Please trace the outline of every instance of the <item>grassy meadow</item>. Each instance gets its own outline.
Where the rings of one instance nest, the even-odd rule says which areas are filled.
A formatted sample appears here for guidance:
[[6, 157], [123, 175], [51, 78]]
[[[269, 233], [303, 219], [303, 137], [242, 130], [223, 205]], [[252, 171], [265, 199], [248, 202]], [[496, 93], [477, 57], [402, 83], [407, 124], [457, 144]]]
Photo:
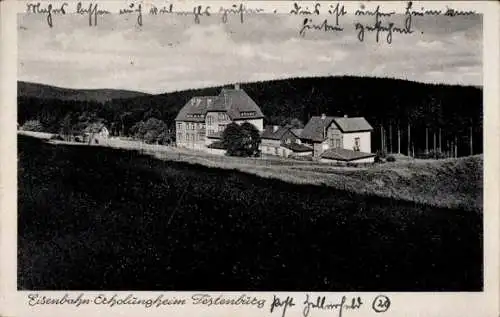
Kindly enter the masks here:
[[[326, 184], [307, 184], [243, 172], [241, 168], [224, 169], [198, 164], [158, 158], [131, 150], [47, 143], [40, 139], [19, 135], [18, 143], [18, 288], [45, 290], [201, 290], [366, 291], [482, 291], [482, 214], [459, 206], [450, 208], [340, 189]], [[460, 182], [470, 183], [444, 189], [436, 182], [431, 184], [442, 196], [452, 190], [466, 191], [466, 185], [476, 191], [477, 175], [466, 170], [479, 165], [477, 156], [470, 161], [445, 162], [421, 177], [455, 177], [458, 167]], [[386, 171], [375, 168], [364, 171], [342, 170], [345, 179], [360, 178], [367, 183], [375, 183], [384, 177], [396, 177]], [[394, 172], [402, 178], [413, 167], [405, 167]], [[324, 180], [330, 175], [320, 171]]]

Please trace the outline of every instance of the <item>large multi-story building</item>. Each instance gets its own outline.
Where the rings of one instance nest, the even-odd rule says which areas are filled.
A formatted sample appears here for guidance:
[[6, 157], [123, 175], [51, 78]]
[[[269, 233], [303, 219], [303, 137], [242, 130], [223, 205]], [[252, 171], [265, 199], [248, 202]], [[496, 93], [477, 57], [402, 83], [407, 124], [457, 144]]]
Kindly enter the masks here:
[[181, 109], [176, 118], [176, 143], [178, 147], [182, 147], [203, 150], [207, 149], [207, 146], [220, 139], [226, 126], [232, 122], [240, 124], [248, 122], [254, 125], [259, 131], [263, 131], [263, 122], [264, 116], [258, 105], [248, 96], [244, 90], [240, 89], [239, 85], [235, 85], [233, 89], [223, 88], [218, 96], [212, 96], [194, 97], [187, 102], [185, 106]]

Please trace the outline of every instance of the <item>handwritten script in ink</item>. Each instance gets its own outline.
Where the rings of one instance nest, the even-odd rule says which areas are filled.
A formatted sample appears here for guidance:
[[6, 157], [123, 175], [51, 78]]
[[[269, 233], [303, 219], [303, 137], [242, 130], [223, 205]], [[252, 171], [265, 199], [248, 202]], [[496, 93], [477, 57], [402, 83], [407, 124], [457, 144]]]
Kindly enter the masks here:
[[[385, 11], [380, 4], [373, 9], [367, 9], [364, 4], [360, 5], [359, 9], [352, 13], [356, 17], [366, 17], [371, 18], [371, 22], [365, 23], [355, 21], [353, 25], [357, 39], [361, 42], [364, 42], [367, 35], [373, 33], [377, 43], [383, 40], [388, 44], [392, 43], [394, 34], [409, 35], [414, 33], [413, 24], [414, 17], [431, 16], [446, 16], [451, 17], [476, 14], [476, 11], [461, 11], [448, 7], [444, 10], [427, 10], [423, 7], [418, 10], [413, 10], [413, 2], [406, 2], [404, 10], [404, 23], [397, 25], [391, 18], [397, 15], [395, 11]], [[303, 37], [310, 31], [337, 32], [343, 32], [345, 29], [341, 18], [349, 14], [341, 3], [331, 4], [324, 10], [322, 10], [322, 3], [316, 3], [312, 8], [300, 6], [297, 2], [293, 6], [289, 14], [305, 16], [299, 30], [299, 35]], [[326, 15], [330, 16], [319, 20], [318, 17]]]
[[66, 293], [52, 296], [39, 293], [29, 293], [26, 298], [26, 304], [31, 307], [38, 306], [67, 306], [78, 307], [82, 306], [131, 307], [141, 307], [145, 309], [162, 309], [175, 306], [180, 308], [188, 306], [217, 308], [222, 309], [230, 307], [235, 310], [239, 307], [248, 309], [265, 310], [269, 312], [269, 316], [284, 317], [291, 314], [295, 316], [312, 317], [317, 313], [324, 312], [329, 313], [333, 316], [341, 317], [348, 316], [350, 312], [372, 313], [379, 316], [390, 310], [391, 304], [390, 298], [383, 294], [367, 297], [345, 295], [341, 296], [336, 295], [322, 296], [307, 294], [293, 294], [279, 295], [273, 294], [271, 298], [251, 295], [243, 293], [239, 294], [195, 293], [190, 295], [170, 296], [166, 294], [158, 294], [151, 296], [131, 293], [114, 294]]
[[[330, 3], [318, 2], [311, 5], [303, 5], [299, 2], [292, 3], [289, 11], [280, 13], [298, 17], [298, 33], [299, 37], [305, 37], [314, 32], [335, 33], [349, 31], [353, 31], [358, 41], [363, 42], [372, 37], [376, 43], [382, 42], [392, 44], [395, 36], [406, 36], [418, 33], [414, 28], [414, 20], [426, 16], [440, 17], [438, 16], [452, 17], [474, 15], [476, 11], [460, 11], [447, 6], [440, 10], [430, 10], [423, 7], [415, 8], [413, 2], [405, 2], [400, 14], [384, 9], [382, 4], [368, 9], [363, 3], [354, 12], [348, 12], [342, 2]], [[177, 15], [192, 16], [194, 24], [201, 24], [206, 17], [218, 17], [221, 23], [228, 23], [233, 16], [240, 23], [245, 23], [247, 16], [261, 14], [278, 14], [276, 9], [251, 8], [245, 3], [232, 4], [228, 6], [212, 7], [208, 5], [196, 5], [190, 10], [177, 10], [173, 3], [166, 3], [160, 7], [153, 5], [146, 11], [142, 4], [131, 2], [118, 10], [117, 14], [121, 15], [134, 16], [135, 24], [141, 28], [146, 21], [145, 14], [150, 16], [167, 15]], [[54, 5], [49, 2], [26, 3], [26, 13], [44, 15], [48, 26], [53, 28], [58, 16], [75, 13], [79, 16], [86, 16], [88, 26], [97, 27], [99, 20], [113, 13], [100, 6], [99, 2], [95, 1], [87, 4], [68, 2], [62, 4]], [[347, 20], [346, 15], [355, 18]], [[398, 18], [403, 15], [403, 22]]]

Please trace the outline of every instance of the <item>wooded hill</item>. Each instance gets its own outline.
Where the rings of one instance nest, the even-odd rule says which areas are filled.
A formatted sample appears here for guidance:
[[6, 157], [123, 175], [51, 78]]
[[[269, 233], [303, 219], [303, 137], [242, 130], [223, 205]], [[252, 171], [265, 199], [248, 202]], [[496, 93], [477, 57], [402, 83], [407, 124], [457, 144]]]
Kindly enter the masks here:
[[115, 99], [123, 99], [150, 95], [146, 93], [126, 90], [104, 89], [74, 89], [64, 88], [47, 85], [36, 83], [31, 83], [19, 81], [18, 84], [18, 96], [39, 98], [46, 99], [53, 99], [87, 101], [94, 102], [92, 101], [103, 102]]
[[[396, 79], [341, 76], [337, 77], [298, 78], [241, 84], [241, 88], [260, 106], [266, 117], [266, 124], [281, 124], [289, 122], [294, 118], [299, 119], [305, 124], [311, 116], [324, 114], [331, 115], [363, 116], [373, 125], [372, 146], [373, 152], [383, 149], [388, 152], [399, 152], [406, 154], [417, 154], [430, 149], [460, 156], [482, 153], [482, 119], [483, 113], [482, 88], [478, 87], [419, 83]], [[64, 117], [69, 116], [76, 120], [82, 117], [92, 116], [105, 119], [113, 135], [129, 135], [131, 127], [135, 124], [153, 117], [163, 120], [174, 130], [174, 120], [177, 113], [192, 96], [217, 95], [222, 87], [189, 90], [157, 95], [142, 95], [129, 98], [122, 93], [109, 100], [98, 95], [84, 100], [76, 98], [59, 98], [59, 93], [27, 94], [29, 83], [21, 83], [18, 98], [18, 118], [19, 124], [31, 119], [39, 119], [47, 131], [57, 132]], [[106, 89], [108, 96], [114, 96]]]

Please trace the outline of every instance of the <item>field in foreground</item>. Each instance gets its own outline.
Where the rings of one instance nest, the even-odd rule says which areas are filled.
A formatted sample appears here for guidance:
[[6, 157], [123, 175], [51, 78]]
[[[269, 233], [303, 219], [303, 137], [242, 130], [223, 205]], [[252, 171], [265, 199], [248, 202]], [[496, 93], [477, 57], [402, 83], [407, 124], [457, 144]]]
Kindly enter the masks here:
[[[354, 193], [371, 195], [431, 205], [437, 207], [463, 209], [482, 213], [483, 205], [483, 155], [476, 155], [467, 157], [433, 160], [411, 159], [401, 155], [396, 155], [397, 161], [392, 163], [378, 164], [372, 166], [342, 167], [318, 162], [300, 161], [270, 156], [265, 158], [241, 158], [209, 154], [205, 152], [165, 146], [149, 145], [138, 141], [124, 140], [113, 138], [98, 146], [137, 150], [162, 160], [191, 163], [214, 168], [219, 168], [240, 171], [253, 174], [261, 177], [281, 180], [295, 184], [324, 185], [337, 189], [349, 191]], [[45, 139], [49, 139], [52, 134], [23, 131], [19, 134]], [[55, 143], [62, 144], [69, 143], [55, 141]]]
[[382, 291], [482, 291], [482, 214], [459, 209], [446, 209], [373, 196], [361, 195], [317, 185], [299, 185], [240, 172], [178, 162], [159, 160], [133, 151], [96, 147], [47, 144], [40, 140], [19, 135], [18, 288], [23, 289], [191, 290]]

